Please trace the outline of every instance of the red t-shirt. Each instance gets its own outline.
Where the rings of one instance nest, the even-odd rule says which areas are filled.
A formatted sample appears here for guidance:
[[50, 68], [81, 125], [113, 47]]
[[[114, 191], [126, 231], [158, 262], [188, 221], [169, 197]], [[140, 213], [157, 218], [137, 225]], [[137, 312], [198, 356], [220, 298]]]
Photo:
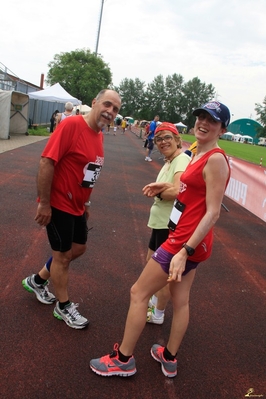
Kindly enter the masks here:
[[[177, 197], [180, 202], [185, 205], [185, 207], [174, 231], [169, 230], [169, 235], [167, 241], [162, 244], [162, 248], [173, 254], [179, 252], [183, 244], [187, 242], [193, 233], [206, 212], [206, 184], [203, 178], [203, 170], [210, 156], [214, 153], [218, 152], [223, 154], [228, 164], [226, 156], [223, 150], [216, 148], [203, 155], [197, 162], [188, 165], [185, 171], [182, 173], [180, 181], [180, 191]], [[211, 255], [213, 240], [213, 227], [196, 248], [193, 256], [189, 257], [189, 260], [196, 262], [200, 262], [206, 260]], [[226, 184], [227, 185], [229, 177]]]
[[68, 213], [78, 216], [84, 214], [84, 203], [88, 200], [95, 183], [98, 178], [104, 162], [103, 137], [102, 132], [95, 132], [89, 127], [82, 116], [76, 116], [72, 118], [67, 118], [60, 123], [57, 128], [51, 136], [41, 156], [54, 160], [54, 175], [52, 185], [50, 202], [51, 206]]

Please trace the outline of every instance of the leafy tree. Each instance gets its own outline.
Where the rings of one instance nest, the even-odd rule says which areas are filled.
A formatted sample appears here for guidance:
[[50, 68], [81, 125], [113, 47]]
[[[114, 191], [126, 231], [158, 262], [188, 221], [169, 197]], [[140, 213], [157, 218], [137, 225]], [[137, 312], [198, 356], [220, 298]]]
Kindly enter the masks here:
[[258, 128], [257, 131], [257, 137], [266, 137], [266, 97], [265, 97], [262, 105], [257, 103], [255, 105], [255, 110], [259, 116], [257, 119], [259, 123], [260, 122], [262, 126], [263, 127]]
[[215, 90], [214, 86], [211, 84], [208, 85], [204, 83], [203, 84], [197, 76], [183, 85], [183, 96], [181, 99], [180, 109], [181, 117], [182, 122], [186, 124], [189, 129], [194, 126], [195, 118], [192, 114], [192, 110], [207, 102], [214, 98]]
[[138, 119], [142, 117], [141, 110], [143, 106], [144, 98], [144, 91], [145, 83], [141, 81], [137, 77], [135, 80], [125, 78], [127, 79], [122, 80], [119, 86], [115, 90], [120, 94], [122, 101], [122, 106], [120, 112], [123, 116], [134, 116], [134, 118]]
[[48, 64], [49, 70], [47, 76], [46, 83], [52, 85], [58, 82], [68, 92], [73, 96], [81, 100], [83, 104], [91, 105], [91, 103], [100, 90], [109, 86], [112, 80], [112, 75], [109, 66], [102, 60], [101, 56], [97, 56], [88, 50], [82, 49], [77, 49], [77, 50], [65, 53], [56, 54], [53, 61]]
[[183, 88], [184, 80], [182, 76], [177, 74], [173, 74], [172, 76], [167, 76], [165, 82], [165, 120], [174, 123], [181, 121], [181, 116], [180, 105], [182, 102], [182, 92]]
[[136, 119], [141, 119], [152, 120], [157, 113], [162, 121], [168, 121], [174, 123], [181, 121], [190, 127], [194, 126], [195, 117], [191, 115], [193, 109], [208, 101], [214, 97], [215, 89], [212, 85], [203, 83], [196, 77], [186, 83], [181, 75], [177, 74], [166, 76], [165, 82], [162, 74], [155, 77], [152, 82], [148, 84], [145, 90], [145, 83], [137, 79], [124, 79], [116, 89], [122, 97], [122, 103], [121, 114], [124, 115], [132, 116]]
[[162, 75], [157, 75], [152, 82], [148, 84], [147, 89], [145, 95], [144, 106], [147, 110], [147, 115], [145, 119], [149, 120], [153, 120], [155, 115], [159, 115], [161, 120], [165, 120], [166, 109], [165, 92], [165, 87], [164, 80]]

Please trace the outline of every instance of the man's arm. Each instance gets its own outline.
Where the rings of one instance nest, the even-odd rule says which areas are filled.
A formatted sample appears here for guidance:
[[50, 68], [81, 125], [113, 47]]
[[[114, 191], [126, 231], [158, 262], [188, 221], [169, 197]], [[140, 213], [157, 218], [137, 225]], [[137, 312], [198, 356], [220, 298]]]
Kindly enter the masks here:
[[50, 202], [51, 188], [53, 179], [54, 171], [54, 161], [49, 158], [42, 157], [40, 161], [39, 171], [37, 178], [37, 190], [39, 198], [39, 202], [35, 219], [40, 226], [46, 226], [50, 222], [51, 218], [51, 209]]

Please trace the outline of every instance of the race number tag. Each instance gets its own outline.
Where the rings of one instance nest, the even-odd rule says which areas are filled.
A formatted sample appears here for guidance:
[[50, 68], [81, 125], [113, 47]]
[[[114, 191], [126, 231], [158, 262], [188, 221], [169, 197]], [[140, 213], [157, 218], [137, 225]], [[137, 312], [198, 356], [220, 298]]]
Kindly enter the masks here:
[[82, 182], [81, 186], [85, 188], [93, 188], [96, 182], [99, 177], [101, 170], [102, 166], [97, 164], [92, 163], [88, 163], [90, 164], [86, 165], [86, 168], [84, 172], [84, 178]]
[[170, 230], [174, 231], [183, 212], [185, 208], [185, 204], [181, 203], [178, 199], [176, 199], [173, 206], [170, 216], [168, 227]]

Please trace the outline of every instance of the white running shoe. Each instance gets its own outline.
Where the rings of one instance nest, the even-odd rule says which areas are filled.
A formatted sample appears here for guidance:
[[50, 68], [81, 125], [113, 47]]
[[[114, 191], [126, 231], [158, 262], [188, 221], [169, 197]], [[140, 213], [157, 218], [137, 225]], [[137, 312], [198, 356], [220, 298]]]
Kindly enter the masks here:
[[55, 296], [49, 291], [48, 286], [49, 282], [48, 281], [43, 285], [37, 285], [34, 280], [35, 274], [33, 274], [23, 280], [22, 279], [22, 284], [25, 289], [29, 292], [34, 292], [37, 298], [41, 303], [46, 304], [53, 304], [56, 300]]
[[152, 308], [148, 308], [147, 315], [147, 323], [157, 324], [159, 325], [163, 324], [164, 320], [164, 313], [161, 317], [157, 318], [155, 315], [155, 307], [153, 306]]
[[53, 313], [54, 315], [57, 319], [65, 321], [66, 324], [70, 327], [76, 329], [82, 329], [86, 327], [89, 323], [89, 320], [82, 316], [77, 310], [78, 304], [71, 303], [62, 310], [59, 306], [59, 302], [57, 302]]

